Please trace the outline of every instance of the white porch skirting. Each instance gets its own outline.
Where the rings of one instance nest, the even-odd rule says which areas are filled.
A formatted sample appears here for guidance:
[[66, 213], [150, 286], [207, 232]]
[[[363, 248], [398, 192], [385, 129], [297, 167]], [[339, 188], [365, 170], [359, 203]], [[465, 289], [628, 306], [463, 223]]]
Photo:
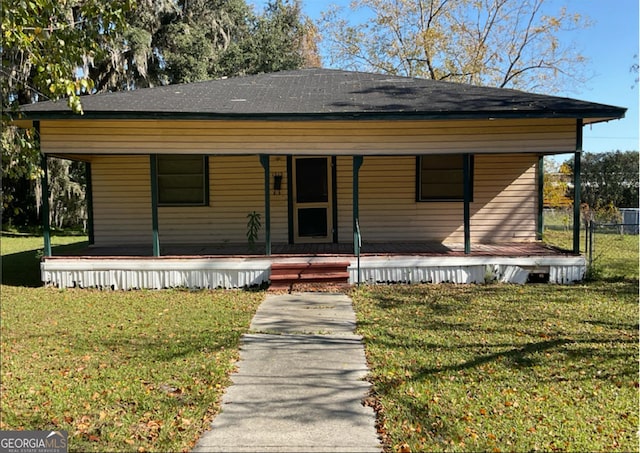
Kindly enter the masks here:
[[[229, 289], [255, 287], [269, 281], [272, 261], [282, 261], [277, 258], [169, 258], [105, 258], [62, 257], [43, 260], [41, 264], [41, 276], [44, 284], [61, 288], [78, 287], [122, 290], [175, 288], [208, 289], [224, 288]], [[580, 256], [519, 257], [454, 257], [394, 256], [380, 257], [361, 257], [359, 277], [357, 259], [350, 257], [351, 264], [348, 269], [351, 283], [381, 284], [390, 283], [484, 283], [493, 281], [522, 284], [526, 283], [530, 273], [544, 274], [548, 276], [549, 283], [568, 284], [583, 280], [586, 270], [586, 259]], [[300, 257], [284, 261], [306, 262], [340, 260], [345, 258], [329, 258]]]
[[107, 259], [57, 258], [41, 262], [42, 281], [46, 284], [62, 288], [75, 287], [123, 290], [138, 289], [188, 288], [193, 289], [206, 288], [210, 289], [223, 288], [231, 289], [258, 286], [269, 279], [271, 260], [241, 259], [226, 258], [221, 260], [192, 258], [182, 259], [163, 258], [159, 259]]
[[[484, 283], [493, 281], [522, 284], [526, 283], [530, 273], [548, 274], [549, 283], [568, 284], [580, 281], [584, 278], [586, 270], [586, 260], [583, 256], [534, 257], [414, 257], [362, 257], [360, 263], [360, 282], [368, 284], [385, 283]], [[358, 274], [357, 261], [353, 261], [349, 269], [351, 284], [358, 283]]]

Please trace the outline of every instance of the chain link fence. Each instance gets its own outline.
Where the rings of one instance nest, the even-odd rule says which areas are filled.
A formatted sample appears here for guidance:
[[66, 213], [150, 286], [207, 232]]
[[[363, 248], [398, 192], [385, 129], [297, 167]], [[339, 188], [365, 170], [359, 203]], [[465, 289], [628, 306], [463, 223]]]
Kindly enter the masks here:
[[[588, 259], [588, 278], [613, 280], [622, 279], [638, 279], [640, 256], [639, 250], [640, 240], [640, 228], [638, 218], [640, 210], [636, 209], [621, 209], [614, 221], [598, 219], [597, 217], [583, 213], [581, 217], [580, 240], [580, 251]], [[567, 250], [572, 250], [573, 228], [573, 209], [563, 209], [561, 210], [545, 210], [544, 217], [544, 230], [543, 239], [549, 244]]]
[[586, 255], [589, 267], [589, 276], [595, 279], [600, 278], [633, 278], [638, 279], [639, 245], [639, 223], [599, 223], [595, 221], [590, 221], [587, 226], [586, 237]]

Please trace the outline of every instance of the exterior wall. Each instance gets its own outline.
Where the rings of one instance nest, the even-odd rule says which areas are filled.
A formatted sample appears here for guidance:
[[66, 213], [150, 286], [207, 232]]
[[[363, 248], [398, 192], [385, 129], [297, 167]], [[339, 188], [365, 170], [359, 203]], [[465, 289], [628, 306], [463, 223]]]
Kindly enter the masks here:
[[[360, 171], [360, 224], [365, 242], [419, 241], [463, 242], [462, 202], [416, 202], [416, 156], [398, 156], [394, 157], [366, 156]], [[210, 205], [205, 207], [159, 207], [160, 244], [213, 244], [246, 242], [247, 214], [254, 210], [264, 216], [264, 172], [257, 155], [244, 156], [209, 156]], [[537, 156], [522, 154], [476, 155], [474, 169], [474, 202], [470, 205], [472, 242], [500, 242], [519, 240], [534, 240], [536, 235], [536, 170]], [[151, 244], [151, 205], [149, 156], [101, 156], [91, 156], [94, 196], [94, 224], [96, 245]], [[341, 243], [352, 242], [352, 158], [340, 156], [337, 160], [338, 238]], [[270, 184], [275, 173], [283, 173], [282, 189], [278, 194], [271, 190], [271, 230], [273, 242], [288, 242], [287, 178], [286, 157], [272, 155], [270, 163]], [[264, 227], [258, 240], [264, 240]]]
[[411, 155], [427, 153], [511, 153], [515, 152], [550, 153], [575, 152], [577, 120], [571, 119], [549, 119], [426, 121], [265, 121], [143, 120], [79, 120], [44, 120], [40, 122], [41, 146], [44, 153], [115, 154], [146, 153], [183, 153], [253, 155], [260, 153], [286, 155]]
[[95, 245], [147, 244], [151, 246], [152, 238], [151, 203], [149, 156], [121, 156], [115, 159], [111, 156], [92, 156], [92, 177]]
[[[416, 202], [416, 158], [412, 156], [395, 157], [391, 158], [366, 156], [360, 171], [360, 225], [364, 241], [378, 242], [387, 241], [431, 241], [459, 243], [464, 241], [463, 202]], [[504, 242], [526, 240], [535, 240], [537, 211], [536, 168], [537, 156], [523, 155], [476, 155], [474, 166], [474, 199], [470, 206], [471, 216], [471, 242]], [[346, 226], [342, 224], [342, 230], [346, 230]]]
[[[209, 181], [210, 199], [209, 206], [201, 207], [159, 207], [159, 221], [160, 243], [196, 244], [201, 243], [246, 243], [247, 215], [253, 211], [260, 213], [263, 223], [265, 218], [264, 199], [264, 170], [257, 155], [250, 156], [209, 156]], [[273, 174], [277, 172], [284, 174], [281, 194], [275, 194], [271, 190], [271, 229], [273, 242], [288, 242], [287, 227], [286, 161], [284, 157], [272, 157], [270, 164], [270, 183], [273, 184]], [[259, 235], [259, 240], [264, 240], [264, 226]]]
[[[186, 207], [162, 207], [158, 208], [160, 244], [246, 243], [247, 214], [254, 210], [260, 213], [264, 221], [264, 172], [257, 155], [249, 156], [209, 156], [209, 179], [210, 201], [209, 206]], [[151, 214], [150, 171], [149, 156], [91, 156], [94, 197], [94, 219], [95, 245], [100, 246], [131, 244], [152, 244]], [[271, 193], [272, 242], [287, 242], [287, 230], [286, 159], [282, 157], [271, 157], [271, 173], [279, 172], [283, 174], [283, 189], [280, 194]], [[263, 240], [264, 227], [258, 240]]]

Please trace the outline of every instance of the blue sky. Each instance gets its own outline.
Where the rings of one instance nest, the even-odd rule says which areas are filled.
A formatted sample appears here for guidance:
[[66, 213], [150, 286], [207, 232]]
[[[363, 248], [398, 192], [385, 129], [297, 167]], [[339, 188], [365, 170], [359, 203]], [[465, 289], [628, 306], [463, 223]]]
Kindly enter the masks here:
[[[568, 40], [574, 42], [581, 53], [589, 59], [585, 72], [589, 77], [585, 84], [557, 94], [557, 95], [628, 108], [625, 119], [584, 127], [583, 150], [591, 152], [602, 152], [616, 150], [639, 150], [639, 144], [639, 85], [634, 86], [636, 75], [630, 72], [631, 65], [637, 61], [639, 37], [638, 33], [639, 23], [638, 0], [548, 0], [548, 6], [552, 12], [564, 4], [569, 11], [590, 17], [592, 24], [588, 29], [575, 32], [568, 36]], [[348, 7], [351, 0], [302, 0], [303, 13], [315, 20], [332, 4]], [[260, 12], [267, 0], [249, 0], [248, 3], [253, 3]]]

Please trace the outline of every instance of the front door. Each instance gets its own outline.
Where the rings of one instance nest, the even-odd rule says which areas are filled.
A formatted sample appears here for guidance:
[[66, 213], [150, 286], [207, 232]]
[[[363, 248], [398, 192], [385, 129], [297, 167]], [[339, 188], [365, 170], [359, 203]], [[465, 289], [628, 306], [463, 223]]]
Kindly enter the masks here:
[[330, 158], [324, 157], [301, 157], [294, 159], [293, 171], [294, 173], [293, 208], [295, 243], [326, 242], [332, 242], [332, 186], [330, 166]]

